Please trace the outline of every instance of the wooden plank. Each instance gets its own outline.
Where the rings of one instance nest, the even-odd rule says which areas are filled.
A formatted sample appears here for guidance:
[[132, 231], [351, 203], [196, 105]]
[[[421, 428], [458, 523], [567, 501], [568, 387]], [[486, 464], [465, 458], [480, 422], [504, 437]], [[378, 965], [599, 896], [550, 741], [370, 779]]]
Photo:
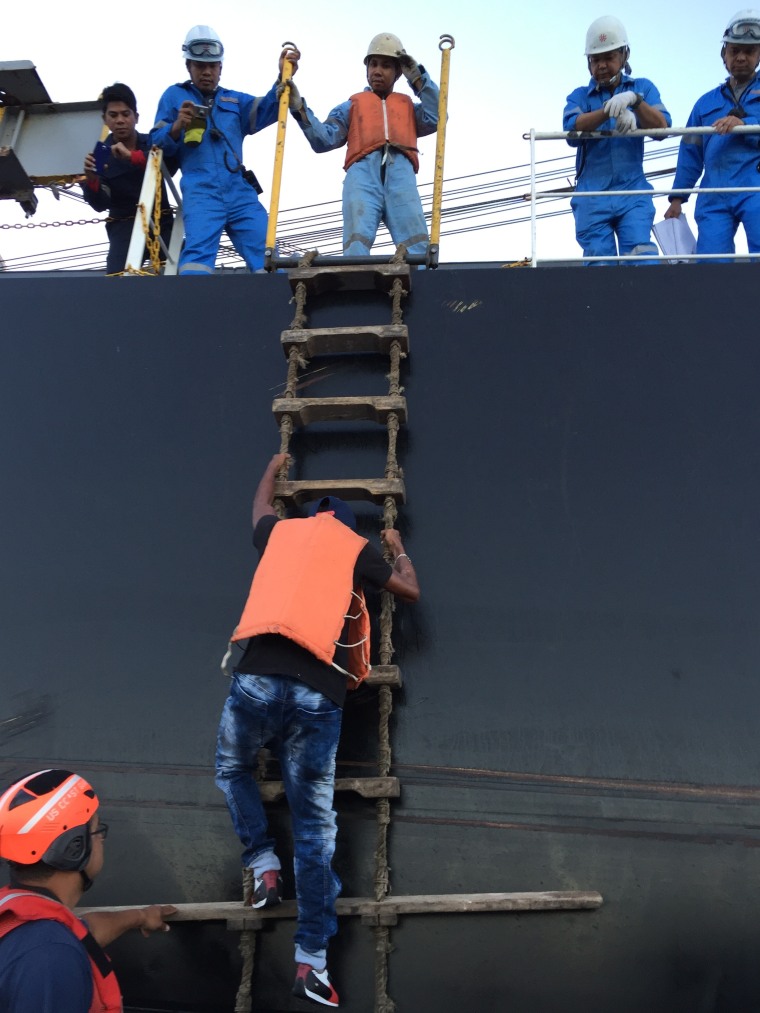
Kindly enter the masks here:
[[370, 353], [389, 355], [392, 342], [398, 340], [402, 354], [409, 354], [409, 336], [408, 327], [404, 325], [379, 325], [377, 326], [364, 326], [287, 330], [281, 332], [281, 342], [286, 358], [294, 345], [307, 359], [320, 355], [330, 355]]
[[272, 410], [278, 422], [287, 414], [299, 427], [319, 422], [369, 421], [384, 425], [390, 413], [395, 412], [398, 416], [400, 424], [407, 424], [407, 407], [405, 398], [398, 396], [366, 396], [362, 397], [300, 398], [278, 398], [274, 400]]
[[372, 667], [369, 675], [362, 685], [377, 686], [386, 685], [399, 688], [403, 685], [400, 667], [393, 665], [377, 665]]
[[[367, 778], [336, 778], [334, 787], [336, 792], [355, 792], [365, 798], [400, 798], [400, 783], [398, 778], [392, 777], [371, 777]], [[258, 785], [262, 799], [266, 802], [271, 802], [285, 797], [285, 791], [283, 783], [279, 781], [260, 781]]]
[[389, 293], [396, 278], [400, 278], [407, 293], [411, 288], [411, 273], [409, 265], [382, 263], [363, 265], [341, 265], [337, 257], [336, 265], [322, 265], [317, 267], [297, 268], [288, 271], [288, 279], [294, 292], [298, 282], [305, 282], [309, 295], [319, 295], [327, 292], [376, 290]]
[[386, 497], [391, 496], [397, 504], [403, 504], [405, 500], [405, 487], [402, 479], [336, 479], [275, 482], [274, 496], [282, 500], [287, 504], [302, 505], [307, 502], [329, 495], [335, 495], [347, 501], [369, 501], [382, 506]]
[[[338, 898], [336, 904], [337, 915], [386, 918], [393, 915], [509, 912], [591, 910], [599, 908], [603, 902], [602, 895], [595, 891], [544, 891], [502, 893], [392, 896], [379, 901], [368, 898]], [[296, 900], [286, 900], [276, 907], [256, 910], [243, 908], [242, 901], [176, 904], [177, 912], [166, 921], [189, 922], [244, 920], [252, 922], [269, 919], [289, 919], [297, 917]], [[128, 907], [89, 907], [77, 909], [75, 913], [82, 916], [93, 911], [126, 911]]]

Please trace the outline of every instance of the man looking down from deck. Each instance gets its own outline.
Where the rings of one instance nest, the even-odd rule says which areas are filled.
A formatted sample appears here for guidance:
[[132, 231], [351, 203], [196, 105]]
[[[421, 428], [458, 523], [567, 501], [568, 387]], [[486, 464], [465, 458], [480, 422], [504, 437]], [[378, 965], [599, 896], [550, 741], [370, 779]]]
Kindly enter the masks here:
[[[428, 245], [428, 232], [415, 177], [419, 167], [417, 138], [433, 133], [437, 129], [439, 90], [425, 70], [403, 47], [399, 38], [390, 33], [380, 33], [371, 40], [365, 59], [367, 87], [330, 111], [325, 122], [320, 122], [301, 97], [294, 84], [290, 91], [290, 109], [314, 151], [322, 153], [347, 145], [342, 202], [344, 256], [362, 256], [370, 254], [380, 223], [384, 222], [396, 245], [405, 244], [408, 254], [424, 255]], [[394, 85], [403, 73], [418, 102], [394, 91]]]
[[[263, 268], [268, 215], [257, 198], [261, 190], [255, 175], [243, 165], [243, 139], [276, 122], [278, 113], [277, 81], [262, 98], [218, 86], [223, 68], [224, 47], [217, 33], [207, 25], [196, 25], [188, 32], [182, 49], [190, 79], [170, 87], [162, 94], [151, 134], [152, 142], [162, 148], [165, 155], [177, 160], [182, 173], [181, 183], [185, 229], [185, 244], [180, 258], [179, 275], [213, 275], [222, 231], [226, 231], [233, 245], [251, 272]], [[294, 74], [297, 69], [298, 53], [290, 49]], [[279, 62], [281, 74], [285, 53], [284, 49]]]
[[0, 856], [10, 865], [10, 885], [0, 890], [0, 1009], [5, 1013], [117, 1013], [122, 1010], [121, 992], [109, 959], [102, 948], [130, 929], [139, 928], [146, 937], [151, 931], [169, 931], [164, 919], [177, 911], [173, 906], [154, 906], [109, 912], [92, 912], [80, 919], [72, 911], [104, 866], [104, 843], [109, 826], [99, 820], [99, 800], [86, 780], [71, 771], [54, 769], [30, 773], [13, 784], [0, 798]]
[[[84, 199], [96, 212], [110, 212], [105, 226], [110, 243], [105, 272], [110, 275], [121, 273], [125, 266], [151, 143], [149, 135], [138, 133], [136, 128], [139, 118], [135, 95], [127, 85], [118, 82], [103, 89], [101, 97], [103, 122], [111, 131], [105, 141], [96, 145], [97, 155], [90, 151], [85, 157], [84, 166], [85, 180], [81, 185]], [[168, 248], [173, 222], [173, 214], [169, 205], [166, 187], [162, 183], [161, 239]]]
[[292, 819], [298, 923], [295, 939], [295, 995], [335, 1008], [340, 1003], [327, 969], [327, 944], [338, 928], [334, 904], [342, 886], [331, 865], [335, 847], [336, 815], [333, 809], [335, 762], [347, 686], [368, 672], [369, 628], [361, 590], [363, 584], [386, 589], [404, 601], [417, 601], [420, 592], [414, 568], [395, 529], [384, 530], [380, 536], [395, 558], [393, 567], [355, 529], [355, 517], [347, 503], [331, 495], [313, 504], [306, 519], [279, 520], [272, 507], [276, 477], [289, 458], [277, 453], [264, 471], [253, 501], [253, 542], [261, 555], [245, 609], [232, 640], [251, 639], [235, 669], [219, 728], [216, 757], [216, 783], [224, 793], [236, 833], [244, 847], [243, 864], [253, 870], [252, 908], [276, 906], [282, 898], [281, 866], [254, 777], [259, 749], [268, 748], [279, 762]]
[[[604, 16], [593, 21], [587, 32], [585, 52], [591, 79], [588, 85], [577, 88], [568, 96], [563, 116], [563, 130], [568, 131], [612, 131], [612, 137], [595, 140], [568, 138], [568, 144], [578, 148], [576, 159], [576, 192], [618, 190], [652, 190], [643, 172], [643, 137], [626, 137], [631, 131], [642, 128], [665, 128], [672, 124], [671, 118], [661, 101], [658, 90], [649, 79], [630, 77], [628, 37], [623, 25], [616, 17]], [[586, 256], [610, 256], [632, 254], [657, 255], [657, 246], [650, 240], [655, 208], [650, 195], [572, 197], [577, 240]], [[591, 261], [594, 266], [610, 262]]]
[[[737, 125], [760, 125], [760, 78], [757, 73], [760, 56], [760, 11], [744, 9], [736, 13], [727, 26], [722, 39], [721, 57], [729, 74], [725, 82], [701, 97], [695, 105], [687, 122], [687, 127], [713, 126], [715, 134], [685, 136], [681, 138], [674, 187], [694, 188], [701, 175], [703, 187], [760, 187], [760, 134], [733, 134]], [[697, 254], [735, 253], [734, 237], [740, 223], [744, 226], [749, 252], [760, 252], [760, 192], [750, 193], [700, 193], [697, 198], [695, 216], [698, 227]], [[677, 218], [690, 195], [673, 192], [665, 218]]]

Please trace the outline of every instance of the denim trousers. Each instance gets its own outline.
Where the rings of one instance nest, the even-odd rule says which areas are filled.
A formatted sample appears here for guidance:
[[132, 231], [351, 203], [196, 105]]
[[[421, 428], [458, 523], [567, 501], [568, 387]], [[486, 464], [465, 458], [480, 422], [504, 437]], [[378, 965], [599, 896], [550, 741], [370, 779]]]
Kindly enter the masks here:
[[295, 941], [299, 950], [314, 954], [322, 953], [337, 930], [335, 902], [342, 885], [331, 867], [336, 837], [336, 816], [333, 806], [335, 763], [343, 710], [327, 697], [297, 679], [279, 675], [251, 675], [235, 672], [220, 722], [216, 754], [216, 784], [224, 793], [235, 831], [244, 847], [242, 862], [258, 875], [267, 869], [280, 868], [254, 774], [260, 749], [267, 748], [278, 759], [292, 820], [298, 923]]

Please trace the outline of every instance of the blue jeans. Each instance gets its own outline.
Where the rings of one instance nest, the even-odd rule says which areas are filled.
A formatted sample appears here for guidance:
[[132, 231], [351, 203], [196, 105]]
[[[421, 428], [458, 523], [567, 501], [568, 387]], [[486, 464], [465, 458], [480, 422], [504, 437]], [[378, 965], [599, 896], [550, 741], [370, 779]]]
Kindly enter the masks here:
[[224, 793], [236, 832], [244, 847], [243, 862], [257, 873], [281, 866], [274, 853], [274, 842], [268, 835], [267, 819], [254, 777], [259, 749], [268, 748], [279, 761], [292, 819], [298, 919], [295, 941], [300, 951], [323, 955], [328, 942], [338, 929], [334, 905], [342, 885], [331, 867], [336, 835], [336, 815], [333, 809], [335, 763], [343, 710], [322, 694], [294, 678], [277, 675], [257, 676], [235, 672], [219, 726], [216, 756], [216, 784]]

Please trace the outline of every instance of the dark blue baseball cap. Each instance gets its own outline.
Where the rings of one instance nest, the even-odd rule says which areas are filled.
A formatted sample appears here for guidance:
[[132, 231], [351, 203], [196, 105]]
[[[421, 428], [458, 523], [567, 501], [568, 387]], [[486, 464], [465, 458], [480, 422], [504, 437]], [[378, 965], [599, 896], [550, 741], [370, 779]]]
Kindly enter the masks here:
[[321, 512], [332, 512], [337, 519], [354, 531], [356, 530], [356, 518], [350, 506], [343, 500], [337, 497], [331, 496], [326, 496], [321, 499], [310, 504], [307, 510], [307, 515], [312, 517]]

